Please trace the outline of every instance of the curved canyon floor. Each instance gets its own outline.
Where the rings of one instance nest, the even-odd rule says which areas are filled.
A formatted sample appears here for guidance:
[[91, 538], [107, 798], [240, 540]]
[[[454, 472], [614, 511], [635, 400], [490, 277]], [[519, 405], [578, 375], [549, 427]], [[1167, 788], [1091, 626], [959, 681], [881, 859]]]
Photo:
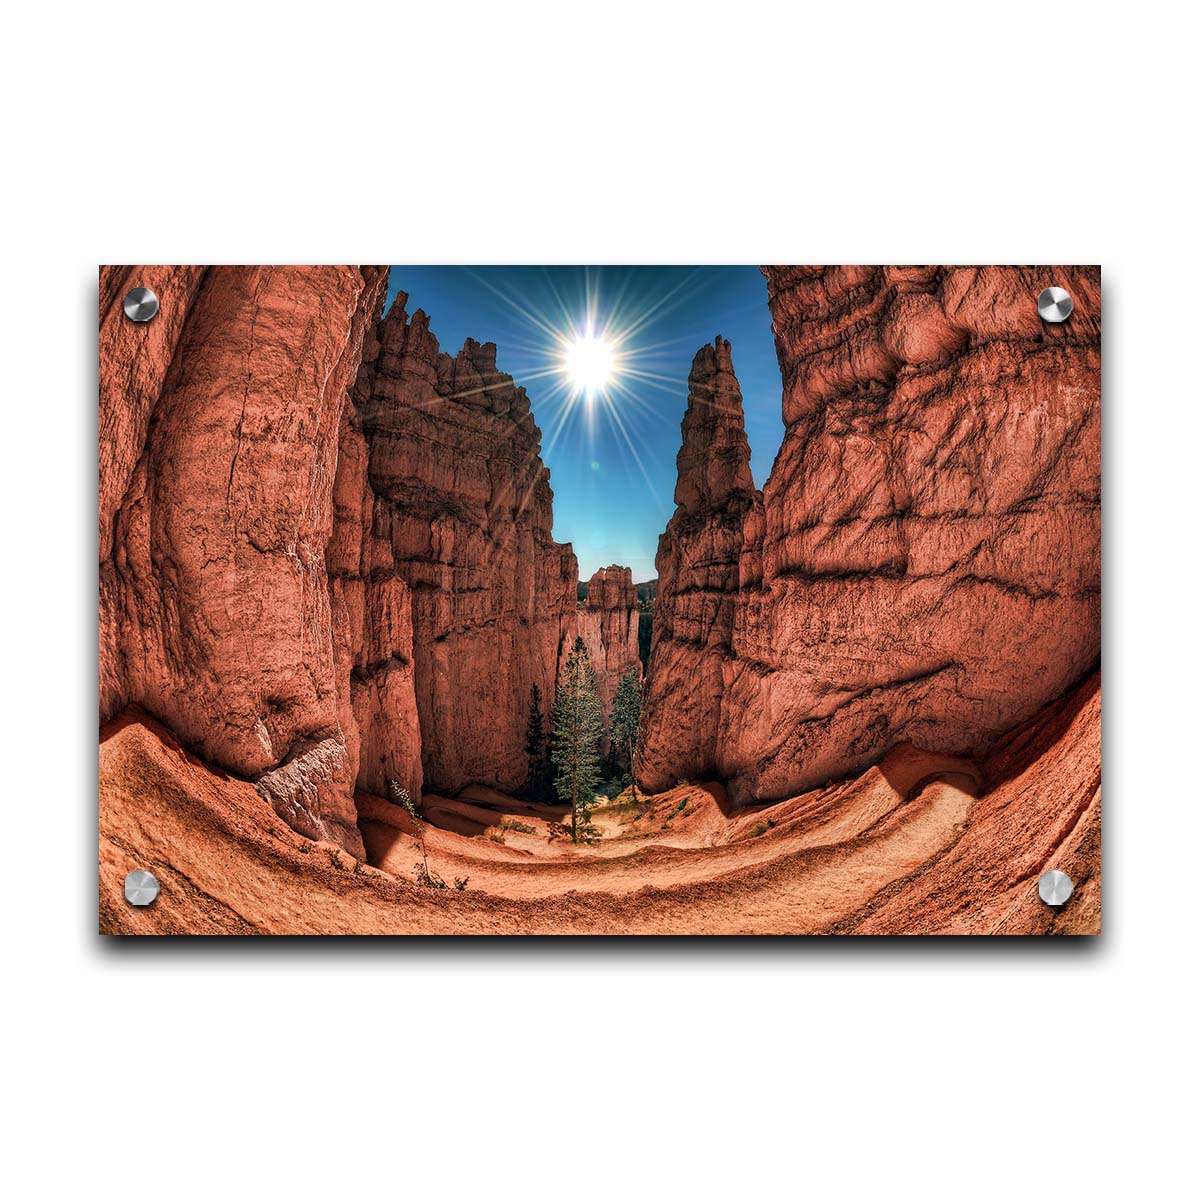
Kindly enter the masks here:
[[[933, 754], [903, 744], [861, 775], [771, 805], [729, 810], [719, 783], [685, 783], [636, 803], [628, 791], [595, 812], [602, 839], [593, 846], [573, 846], [565, 832], [563, 809], [532, 805], [474, 786], [453, 798], [423, 797], [429, 866], [451, 886], [439, 891], [414, 883], [421, 850], [406, 812], [375, 796], [357, 797], [367, 863], [330, 842], [310, 842], [283, 823], [250, 784], [208, 766], [182, 749], [166, 730], [133, 706], [102, 728], [100, 746], [100, 929], [107, 933], [530, 934], [1083, 934], [1099, 932], [1100, 679], [1099, 672], [976, 760]], [[123, 876], [135, 868], [151, 869], [163, 888], [149, 908], [133, 908], [123, 901]], [[1037, 899], [1036, 879], [1051, 867], [1067, 871], [1077, 890], [1060, 911]]]

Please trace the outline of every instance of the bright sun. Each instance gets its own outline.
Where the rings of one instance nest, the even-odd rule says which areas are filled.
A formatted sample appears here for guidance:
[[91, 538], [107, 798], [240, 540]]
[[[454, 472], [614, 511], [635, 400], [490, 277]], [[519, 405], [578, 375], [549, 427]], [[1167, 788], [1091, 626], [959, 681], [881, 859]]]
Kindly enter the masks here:
[[576, 387], [588, 393], [602, 389], [609, 379], [614, 365], [613, 351], [606, 341], [590, 333], [579, 337], [566, 348], [565, 363], [567, 372]]

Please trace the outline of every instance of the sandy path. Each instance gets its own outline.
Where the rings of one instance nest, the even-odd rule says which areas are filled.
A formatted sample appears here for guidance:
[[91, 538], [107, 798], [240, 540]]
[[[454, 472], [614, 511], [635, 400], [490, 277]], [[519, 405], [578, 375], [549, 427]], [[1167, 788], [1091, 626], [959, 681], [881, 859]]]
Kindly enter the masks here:
[[[548, 823], [532, 815], [527, 805], [518, 819], [505, 809], [471, 808], [478, 833], [466, 837], [445, 829], [430, 829], [425, 842], [432, 866], [447, 879], [468, 875], [473, 885], [493, 895], [515, 898], [544, 898], [569, 891], [626, 894], [648, 887], [669, 889], [719, 879], [785, 859], [807, 878], [803, 852], [833, 846], [855, 847], [853, 857], [872, 861], [884, 883], [912, 869], [912, 846], [920, 839], [927, 858], [945, 846], [966, 814], [978, 785], [977, 769], [970, 761], [927, 754], [902, 746], [883, 765], [850, 784], [803, 796], [765, 810], [725, 816], [720, 785], [679, 787], [655, 798], [636, 822], [629, 811], [597, 810], [597, 824], [606, 832], [603, 842], [590, 848], [547, 839]], [[370, 861], [388, 872], [406, 876], [420, 853], [406, 819], [391, 825], [365, 820], [362, 827]], [[942, 802], [929, 815], [908, 796], [931, 790], [937, 777], [952, 780], [936, 794], [961, 798], [957, 806]], [[436, 798], [425, 806], [431, 820], [450, 820], [456, 830], [465, 828], [464, 807]], [[534, 831], [503, 830], [504, 844], [489, 843], [487, 834], [516, 819]], [[363, 805], [376, 816], [390, 815], [378, 805]], [[503, 804], [506, 798], [493, 792], [494, 803]], [[887, 820], [903, 806], [903, 816]]]

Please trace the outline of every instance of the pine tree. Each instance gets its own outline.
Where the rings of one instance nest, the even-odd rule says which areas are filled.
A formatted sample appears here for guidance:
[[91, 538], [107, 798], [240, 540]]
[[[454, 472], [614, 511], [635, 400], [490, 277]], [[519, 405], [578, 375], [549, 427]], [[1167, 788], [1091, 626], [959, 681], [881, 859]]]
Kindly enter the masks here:
[[531, 689], [525, 747], [528, 763], [527, 793], [532, 800], [539, 803], [544, 803], [550, 800], [552, 767], [550, 760], [550, 740], [546, 728], [540, 688], [535, 683]]
[[603, 730], [603, 718], [593, 669], [583, 639], [577, 637], [563, 670], [557, 689], [553, 711], [552, 761], [556, 769], [555, 786], [560, 801], [571, 808], [572, 841], [592, 842], [598, 837], [589, 816], [596, 803], [596, 792], [601, 780], [599, 745]]
[[613, 706], [611, 725], [612, 743], [626, 755], [633, 789], [634, 801], [638, 800], [635, 773], [635, 757], [639, 739], [641, 720], [642, 692], [641, 678], [636, 667], [631, 667], [621, 676]]

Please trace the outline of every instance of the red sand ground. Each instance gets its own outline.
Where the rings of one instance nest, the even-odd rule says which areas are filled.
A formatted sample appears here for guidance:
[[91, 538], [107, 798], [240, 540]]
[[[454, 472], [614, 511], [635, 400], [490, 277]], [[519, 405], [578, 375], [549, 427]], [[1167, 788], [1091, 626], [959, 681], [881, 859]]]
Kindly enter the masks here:
[[[627, 793], [595, 814], [604, 839], [593, 847], [576, 846], [552, 829], [564, 812], [523, 803], [484, 788], [468, 788], [455, 799], [425, 796], [429, 866], [446, 880], [468, 877], [466, 890], [432, 890], [412, 882], [421, 853], [406, 813], [377, 797], [358, 797], [367, 865], [332, 843], [307, 841], [284, 824], [249, 784], [213, 769], [183, 751], [163, 728], [133, 707], [102, 729], [100, 749], [100, 929], [112, 933], [1091, 933], [1099, 931], [1099, 674], [1008, 737], [983, 762], [929, 754], [901, 745], [861, 776], [769, 806], [728, 812], [720, 785], [682, 785], [635, 805]], [[1035, 890], [1038, 875], [1054, 866], [1067, 871], [1077, 883], [1075, 895], [1058, 914], [1040, 903]], [[155, 871], [163, 890], [153, 907], [134, 909], [123, 900], [123, 876], [138, 866]]]

